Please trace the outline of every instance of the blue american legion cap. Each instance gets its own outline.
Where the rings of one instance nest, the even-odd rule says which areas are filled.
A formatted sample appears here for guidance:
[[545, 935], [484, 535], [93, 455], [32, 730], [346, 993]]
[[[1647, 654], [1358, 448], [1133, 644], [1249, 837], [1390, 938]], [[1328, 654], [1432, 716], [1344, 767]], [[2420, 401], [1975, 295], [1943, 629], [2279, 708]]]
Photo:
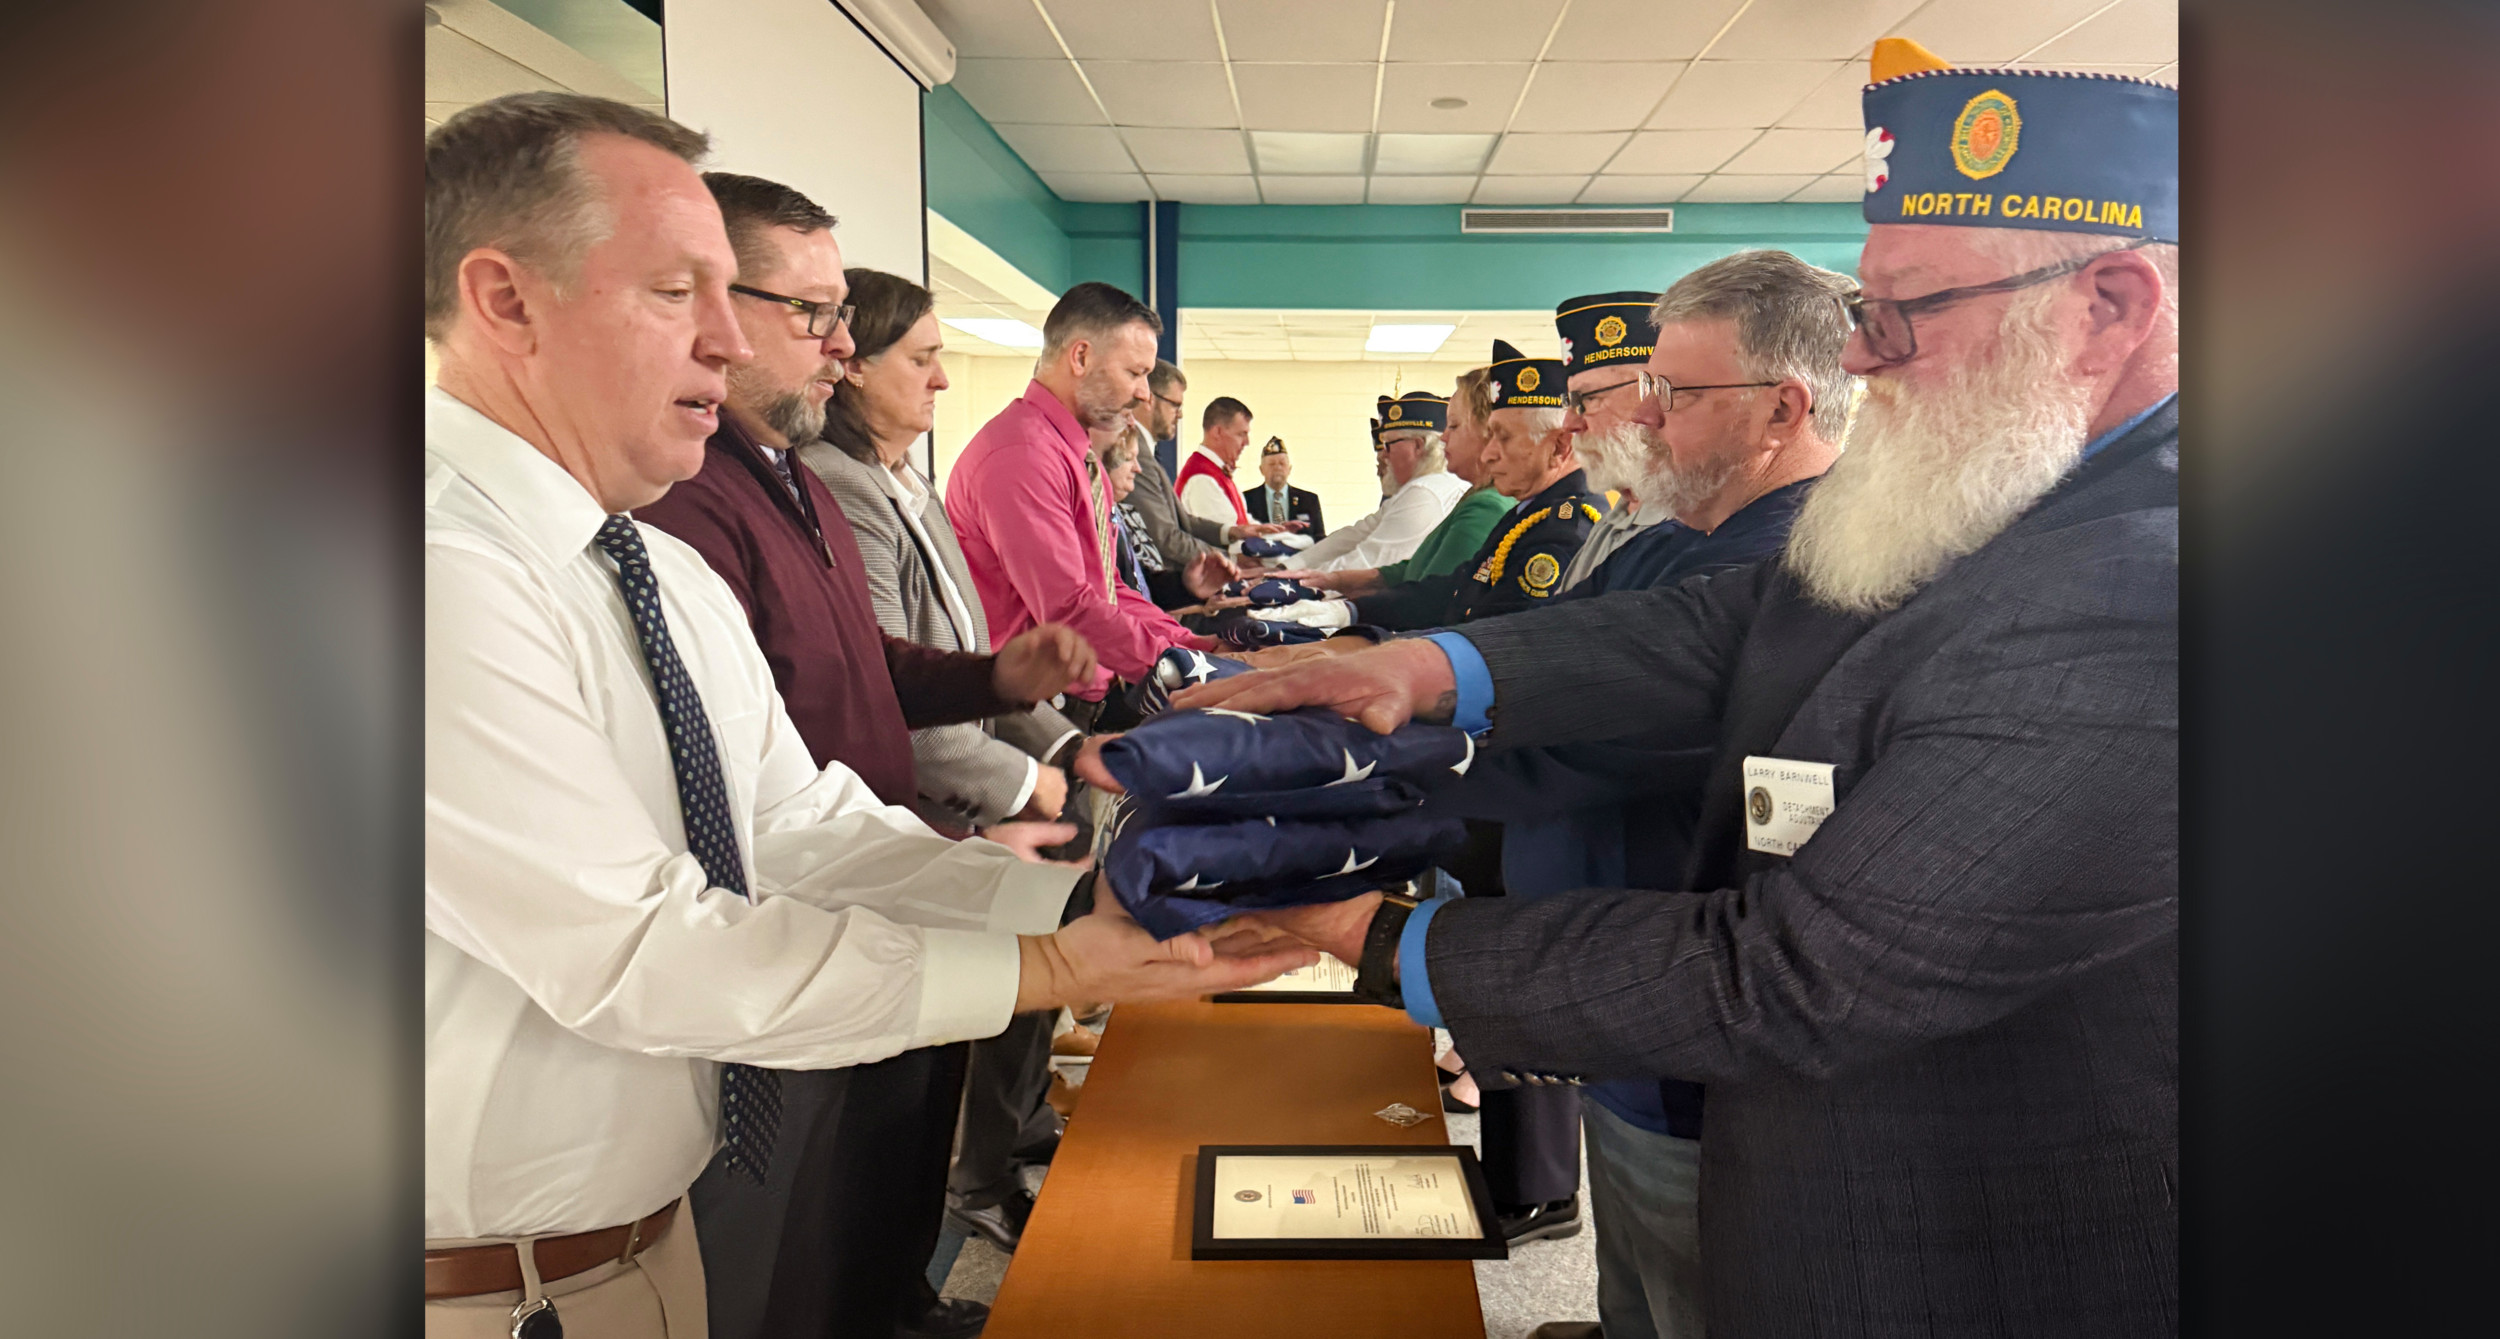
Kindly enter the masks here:
[[1446, 398], [1423, 391], [1414, 391], [1385, 402], [1382, 407], [1384, 433], [1398, 429], [1423, 429], [1435, 432], [1445, 431], [1447, 408]]
[[1654, 353], [1658, 330], [1649, 317], [1660, 295], [1652, 292], [1624, 291], [1571, 298], [1558, 305], [1555, 320], [1567, 376], [1612, 364], [1640, 365]]
[[2178, 90], [2132, 77], [2042, 70], [1954, 68], [1904, 38], [1878, 42], [1863, 99], [1865, 158], [1864, 218], [1871, 224], [1933, 224], [2078, 232], [2178, 241]]
[[1529, 358], [1507, 342], [1497, 339], [1493, 343], [1491, 364], [1488, 370], [1488, 384], [1493, 409], [1518, 408], [1557, 408], [1562, 406], [1565, 376], [1561, 360]]

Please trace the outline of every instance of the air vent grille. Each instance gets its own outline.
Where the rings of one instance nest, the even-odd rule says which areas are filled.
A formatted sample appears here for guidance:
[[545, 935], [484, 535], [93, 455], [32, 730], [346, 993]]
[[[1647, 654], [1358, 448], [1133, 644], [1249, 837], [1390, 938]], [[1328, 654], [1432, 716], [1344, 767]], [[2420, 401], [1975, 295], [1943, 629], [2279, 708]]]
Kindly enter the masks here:
[[1543, 234], [1560, 233], [1663, 233], [1673, 231], [1673, 209], [1665, 208], [1593, 209], [1496, 209], [1470, 208], [1462, 210], [1462, 233]]

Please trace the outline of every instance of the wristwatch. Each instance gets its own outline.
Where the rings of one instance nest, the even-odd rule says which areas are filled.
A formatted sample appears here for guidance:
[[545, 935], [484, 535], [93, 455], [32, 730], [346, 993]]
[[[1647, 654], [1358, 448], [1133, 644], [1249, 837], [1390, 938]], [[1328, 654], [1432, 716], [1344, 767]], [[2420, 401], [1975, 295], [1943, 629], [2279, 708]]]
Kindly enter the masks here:
[[1370, 925], [1359, 958], [1354, 993], [1357, 997], [1394, 1008], [1403, 1008], [1403, 997], [1395, 969], [1397, 952], [1404, 925], [1418, 903], [1409, 897], [1391, 894], [1384, 897]]

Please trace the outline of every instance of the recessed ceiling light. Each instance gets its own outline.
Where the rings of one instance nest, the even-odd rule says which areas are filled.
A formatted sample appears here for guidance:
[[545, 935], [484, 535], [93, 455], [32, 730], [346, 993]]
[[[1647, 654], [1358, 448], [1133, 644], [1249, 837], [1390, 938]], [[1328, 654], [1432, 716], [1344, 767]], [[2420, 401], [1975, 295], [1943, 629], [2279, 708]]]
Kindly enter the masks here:
[[1044, 346], [1044, 336], [1040, 330], [1021, 320], [1005, 318], [968, 318], [943, 318], [943, 324], [954, 327], [983, 340], [1012, 348], [1038, 350]]
[[1469, 104], [1468, 99], [1457, 97], [1443, 97], [1434, 99], [1428, 104], [1433, 108], [1443, 110], [1456, 110], [1466, 108]]
[[1429, 354], [1437, 351], [1456, 329], [1454, 324], [1376, 324], [1371, 327], [1365, 346], [1367, 353]]

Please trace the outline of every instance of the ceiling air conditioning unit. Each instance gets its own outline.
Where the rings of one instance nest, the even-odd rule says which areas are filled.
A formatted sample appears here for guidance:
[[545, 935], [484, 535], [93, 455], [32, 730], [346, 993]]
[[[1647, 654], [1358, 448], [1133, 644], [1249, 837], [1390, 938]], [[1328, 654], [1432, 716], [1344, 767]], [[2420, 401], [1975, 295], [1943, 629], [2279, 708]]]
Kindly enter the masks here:
[[953, 44], [912, 0], [837, 0], [838, 5], [853, 19], [926, 90], [951, 82], [956, 68], [956, 52]]
[[1521, 209], [1465, 208], [1461, 216], [1461, 233], [1480, 234], [1671, 233], [1674, 213], [1671, 208], [1578, 209]]

